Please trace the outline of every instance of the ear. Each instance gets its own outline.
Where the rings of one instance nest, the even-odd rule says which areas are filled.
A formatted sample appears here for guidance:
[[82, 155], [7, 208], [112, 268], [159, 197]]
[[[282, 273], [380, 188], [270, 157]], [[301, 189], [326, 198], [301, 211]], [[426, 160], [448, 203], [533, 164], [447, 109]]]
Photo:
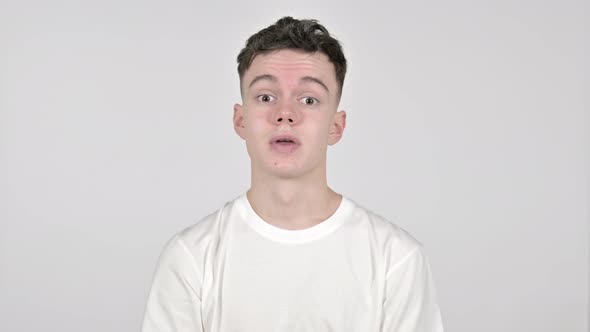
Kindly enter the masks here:
[[328, 141], [328, 145], [333, 145], [337, 143], [342, 137], [344, 130], [346, 126], [346, 111], [341, 111], [334, 114], [333, 122], [330, 126]]
[[243, 139], [245, 139], [245, 132], [244, 121], [243, 106], [239, 104], [236, 103], [234, 106], [234, 112], [233, 119], [234, 129], [237, 134]]

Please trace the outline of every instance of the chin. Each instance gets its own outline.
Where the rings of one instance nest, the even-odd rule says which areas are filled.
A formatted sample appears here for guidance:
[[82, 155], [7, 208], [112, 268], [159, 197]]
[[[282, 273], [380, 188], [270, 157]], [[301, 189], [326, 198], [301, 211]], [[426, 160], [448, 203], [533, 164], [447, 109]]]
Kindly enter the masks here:
[[285, 178], [294, 178], [300, 176], [306, 172], [302, 168], [293, 161], [285, 160], [277, 160], [271, 159], [260, 164], [259, 162], [258, 166], [252, 165], [252, 167], [256, 167], [256, 171], [263, 174], [267, 176]]

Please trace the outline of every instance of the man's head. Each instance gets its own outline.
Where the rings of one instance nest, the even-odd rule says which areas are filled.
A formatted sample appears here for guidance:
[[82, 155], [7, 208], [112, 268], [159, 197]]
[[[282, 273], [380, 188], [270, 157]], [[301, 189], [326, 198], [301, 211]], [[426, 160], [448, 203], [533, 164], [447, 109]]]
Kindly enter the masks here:
[[252, 163], [253, 177], [260, 179], [277, 178], [301, 179], [305, 177], [320, 182], [325, 175], [327, 146], [337, 143], [341, 138], [346, 122], [346, 115], [344, 111], [337, 112], [346, 70], [346, 62], [339, 43], [328, 34], [326, 29], [313, 20], [297, 20], [287, 17], [250, 37], [246, 46], [238, 56], [242, 105], [235, 103], [233, 120], [236, 133], [245, 141]]
[[280, 19], [274, 24], [254, 34], [247, 40], [246, 45], [240, 52], [237, 58], [238, 66], [238, 71], [241, 86], [245, 72], [248, 70], [252, 62], [257, 55], [284, 49], [295, 49], [310, 53], [320, 52], [325, 54], [334, 66], [339, 89], [338, 94], [338, 100], [342, 93], [343, 85], [347, 69], [347, 63], [339, 41], [332, 37], [326, 28], [320, 24], [316, 20], [308, 19], [300, 20], [287, 16]]

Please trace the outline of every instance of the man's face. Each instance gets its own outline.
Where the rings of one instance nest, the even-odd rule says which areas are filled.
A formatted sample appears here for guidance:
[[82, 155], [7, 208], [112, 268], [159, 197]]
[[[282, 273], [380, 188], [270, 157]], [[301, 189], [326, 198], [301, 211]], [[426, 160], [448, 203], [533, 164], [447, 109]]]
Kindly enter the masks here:
[[[345, 126], [346, 112], [336, 112], [339, 103], [338, 90], [334, 66], [324, 53], [308, 53], [298, 50], [285, 49], [256, 56], [251, 65], [242, 78], [241, 88], [243, 105], [238, 104], [234, 105], [234, 128], [240, 137], [246, 141], [247, 149], [252, 161], [252, 167], [259, 171], [282, 178], [296, 178], [310, 173], [325, 171], [327, 145], [332, 145], [339, 141]], [[290, 135], [298, 142], [294, 144], [276, 142], [277, 135]]]

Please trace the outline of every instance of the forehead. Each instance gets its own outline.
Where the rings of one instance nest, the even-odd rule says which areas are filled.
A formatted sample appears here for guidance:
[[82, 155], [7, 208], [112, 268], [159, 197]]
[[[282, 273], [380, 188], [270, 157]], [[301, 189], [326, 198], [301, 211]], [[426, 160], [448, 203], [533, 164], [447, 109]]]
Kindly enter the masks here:
[[269, 74], [288, 81], [295, 80], [305, 76], [310, 76], [319, 78], [328, 85], [334, 87], [336, 86], [335, 67], [324, 53], [320, 52], [311, 53], [299, 50], [285, 49], [277, 51], [273, 51], [257, 55], [253, 60], [249, 68], [244, 75], [246, 87], [253, 78], [260, 75]]

